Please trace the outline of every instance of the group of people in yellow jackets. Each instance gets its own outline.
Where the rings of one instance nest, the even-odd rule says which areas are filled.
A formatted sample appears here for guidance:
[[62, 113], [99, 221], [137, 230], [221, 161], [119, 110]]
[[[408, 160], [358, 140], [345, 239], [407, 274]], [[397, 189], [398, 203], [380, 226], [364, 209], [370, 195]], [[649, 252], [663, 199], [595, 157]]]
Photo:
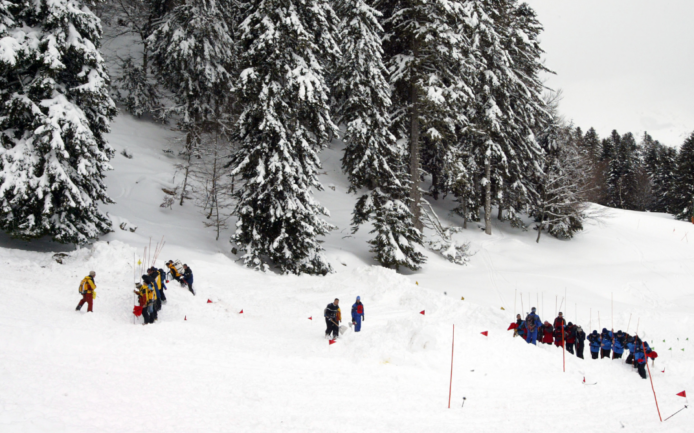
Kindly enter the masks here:
[[[158, 311], [160, 311], [163, 303], [166, 303], [166, 291], [167, 272], [162, 269], [152, 267], [147, 270], [147, 273], [142, 275], [142, 282], [135, 284], [136, 289], [134, 292], [138, 297], [139, 308], [134, 309], [136, 315], [142, 315], [144, 319], [144, 324], [150, 324], [158, 320]], [[96, 296], [95, 271], [91, 271], [81, 282], [79, 288], [79, 293], [83, 296], [76, 308], [76, 311], [80, 311], [85, 302], [88, 306], [88, 312], [93, 312], [93, 302]], [[171, 260], [166, 263], [166, 265], [172, 278], [188, 289], [194, 296], [192, 270], [187, 265], [183, 265], [183, 273], [178, 271]]]

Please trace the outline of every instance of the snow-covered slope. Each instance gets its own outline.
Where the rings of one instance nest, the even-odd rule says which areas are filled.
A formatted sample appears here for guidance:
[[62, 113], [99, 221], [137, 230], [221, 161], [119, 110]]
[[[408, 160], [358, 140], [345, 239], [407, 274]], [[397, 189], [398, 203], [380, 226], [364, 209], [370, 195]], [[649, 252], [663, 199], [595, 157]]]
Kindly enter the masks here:
[[[505, 330], [516, 314], [537, 305], [541, 319], [552, 320], [566, 292], [562, 309], [569, 320], [591, 328], [604, 327], [634, 331], [636, 326], [660, 354], [651, 372], [664, 419], [686, 403], [674, 394], [694, 387], [693, 321], [694, 226], [663, 215], [608, 210], [608, 215], [567, 243], [544, 236], [538, 245], [533, 230], [524, 233], [496, 221], [493, 236], [486, 236], [475, 224], [459, 235], [476, 252], [468, 266], [458, 267], [432, 254], [422, 271], [404, 275], [374, 266], [367, 247], [368, 227], [351, 236], [349, 221], [355, 196], [346, 194], [347, 184], [339, 169], [340, 145], [322, 152], [324, 191], [316, 195], [332, 214], [330, 221], [340, 228], [325, 239], [326, 252], [336, 272], [326, 277], [288, 276], [245, 270], [229, 251], [228, 231], [217, 243], [192, 203], [161, 209], [162, 189], [174, 186], [174, 157], [162, 152], [176, 134], [164, 127], [120, 115], [109, 138], [119, 153], [124, 147], [135, 156], [131, 160], [118, 155], [106, 183], [117, 204], [106, 207], [116, 223], [125, 220], [139, 227], [135, 233], [118, 229], [93, 247], [71, 252], [62, 265], [52, 260], [51, 243], [29, 244], [0, 239], [3, 281], [0, 306], [0, 431], [5, 432], [216, 432], [313, 432], [358, 430], [363, 432], [552, 431], [691, 431], [691, 410], [686, 410], [660, 426], [650, 385], [618, 360], [580, 360], [568, 355], [564, 374], [560, 349], [529, 346]], [[165, 236], [166, 244], [159, 260], [180, 258], [194, 269], [198, 297], [171, 283], [157, 324], [143, 327], [132, 316], [133, 256]], [[349, 333], [331, 347], [323, 337], [322, 309], [338, 296], [346, 318], [357, 294], [364, 300], [366, 319], [361, 334]], [[75, 312], [78, 281], [91, 270], [97, 271], [97, 296], [93, 314]], [[451, 410], [447, 409], [453, 323], [456, 334]], [[453, 204], [445, 200], [435, 208], [451, 225], [461, 222], [447, 213]]]

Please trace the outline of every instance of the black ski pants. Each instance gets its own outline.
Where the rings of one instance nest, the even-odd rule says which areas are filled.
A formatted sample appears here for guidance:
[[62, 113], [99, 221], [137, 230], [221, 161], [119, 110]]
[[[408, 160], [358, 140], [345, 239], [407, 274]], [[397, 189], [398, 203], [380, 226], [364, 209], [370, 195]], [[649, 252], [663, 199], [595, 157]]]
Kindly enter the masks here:
[[338, 337], [339, 333], [339, 329], [338, 325], [334, 322], [334, 319], [325, 318], [327, 327], [325, 332], [326, 336], [330, 335], [331, 333], [334, 338]]
[[644, 379], [647, 379], [646, 368], [645, 363], [637, 363], [638, 365], [638, 372], [640, 376]]
[[566, 346], [566, 348], [569, 353], [574, 354], [574, 347], [575, 343], [568, 343], [567, 341]]
[[578, 358], [584, 359], [583, 350], [584, 352], [584, 345], [582, 345], [578, 344], [576, 347], [576, 353]]
[[619, 353], [613, 352], [613, 359], [618, 359], [622, 358], [622, 353]]
[[632, 353], [630, 353], [626, 359], [626, 363], [629, 364], [633, 365], [634, 358], [634, 354]]
[[601, 359], [606, 357], [609, 358], [610, 358], [610, 356], [611, 350], [601, 349]]
[[592, 359], [598, 359], [598, 353], [600, 352], [595, 352], [591, 351]]

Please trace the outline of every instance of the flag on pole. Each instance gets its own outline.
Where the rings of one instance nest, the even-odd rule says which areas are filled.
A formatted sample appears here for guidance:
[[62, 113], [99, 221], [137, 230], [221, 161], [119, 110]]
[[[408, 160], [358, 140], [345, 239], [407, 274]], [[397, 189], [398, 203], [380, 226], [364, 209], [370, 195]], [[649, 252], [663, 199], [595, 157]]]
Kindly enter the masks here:
[[679, 393], [678, 392], [677, 396], [686, 397], [684, 398], [688, 397], [686, 395], [686, 391], [683, 391]]
[[329, 345], [335, 344], [336, 342], [336, 340], [331, 340], [333, 339], [329, 340]]
[[207, 301], [208, 304], [213, 302], [209, 299]]
[[184, 316], [184, 321], [187, 321], [187, 316]]
[[243, 308], [239, 313], [239, 314], [243, 314], [244, 313]]
[[312, 316], [311, 316], [307, 319], [312, 320]]
[[508, 328], [507, 330], [513, 330], [518, 328], [518, 324], [516, 323], [511, 323]]
[[481, 333], [481, 334], [488, 337], [488, 331], [484, 331], [482, 332]]
[[425, 315], [425, 310], [422, 310], [420, 313], [421, 315]]
[[585, 384], [586, 380], [585, 381], [585, 376], [583, 379], [583, 383]]

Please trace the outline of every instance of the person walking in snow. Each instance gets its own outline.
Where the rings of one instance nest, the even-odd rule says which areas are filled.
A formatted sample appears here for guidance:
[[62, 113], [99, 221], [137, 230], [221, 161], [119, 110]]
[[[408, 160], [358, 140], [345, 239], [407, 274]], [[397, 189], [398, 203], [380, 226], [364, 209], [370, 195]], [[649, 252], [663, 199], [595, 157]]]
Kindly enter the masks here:
[[600, 350], [601, 345], [601, 341], [600, 336], [595, 329], [587, 338], [590, 343], [590, 347], [592, 359], [598, 359], [598, 355]]
[[354, 331], [359, 333], [361, 329], [361, 323], [365, 320], [364, 315], [364, 307], [360, 299], [360, 296], [357, 296], [355, 304], [353, 304], [351, 311], [352, 318], [352, 322], [355, 328]]
[[621, 330], [617, 330], [619, 331], [614, 335], [613, 350], [613, 359], [619, 359], [622, 357], [626, 343], [626, 336]]
[[95, 279], [95, 271], [90, 271], [89, 275], [84, 278], [81, 282], [79, 288], [79, 293], [82, 294], [82, 298], [76, 307], [76, 311], [80, 311], [83, 305], [87, 302], [88, 308], [87, 312], [93, 312], [93, 301], [96, 296], [96, 287], [94, 279]]
[[610, 358], [611, 351], [612, 347], [613, 335], [611, 331], [609, 331], [604, 327], [601, 336], [601, 359], [605, 357]]
[[527, 315], [525, 322], [527, 334], [526, 339], [527, 343], [536, 345], [537, 339], [537, 334], [542, 322], [539, 317], [536, 313], [536, 308], [532, 306], [531, 313]]
[[331, 333], [334, 340], [339, 336], [339, 325], [341, 317], [341, 312], [339, 306], [339, 300], [340, 299], [336, 298], [332, 303], [328, 304], [324, 311], [324, 315], [326, 322], [327, 328], [325, 334], [326, 338], [330, 338]]
[[174, 265], [172, 260], [169, 260], [166, 264], [167, 268], [168, 268], [172, 278], [178, 282], [184, 287], [185, 283], [182, 279], [182, 275], [179, 272]]
[[558, 347], [562, 347], [565, 341], [565, 331], [564, 327], [566, 326], [566, 322], [563, 317], [563, 313], [559, 311], [557, 319], [556, 317], [553, 324], [554, 328], [555, 345]]
[[576, 340], [576, 331], [575, 327], [571, 321], [565, 328], [566, 348], [569, 353], [574, 354], [574, 347]]
[[543, 326], [541, 327], [542, 339], [542, 343], [547, 344], [552, 344], [553, 340], [553, 330], [554, 332], [552, 325], [547, 321], [545, 321]]
[[186, 264], [183, 265], [184, 268], [184, 272], [183, 279], [186, 283], [188, 286], [190, 292], [195, 296], [195, 292], [193, 288], [193, 279], [194, 281], [192, 269]]

